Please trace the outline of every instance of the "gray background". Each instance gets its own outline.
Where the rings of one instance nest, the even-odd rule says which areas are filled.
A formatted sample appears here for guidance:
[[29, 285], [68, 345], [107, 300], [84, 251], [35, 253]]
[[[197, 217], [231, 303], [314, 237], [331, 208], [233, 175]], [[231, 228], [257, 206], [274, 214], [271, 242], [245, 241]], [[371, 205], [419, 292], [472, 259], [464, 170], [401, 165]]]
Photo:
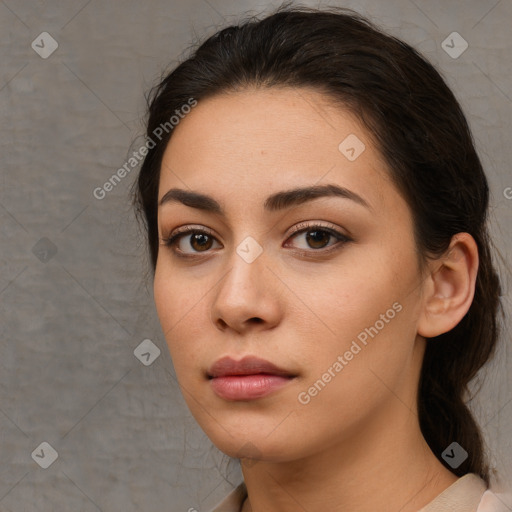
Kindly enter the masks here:
[[[256, 14], [281, 2], [218, 0], [169, 1], [0, 0], [0, 142], [1, 146], [0, 215], [0, 510], [15, 512], [64, 510], [87, 511], [167, 511], [208, 510], [242, 478], [236, 460], [231, 463], [213, 446], [192, 419], [181, 396], [154, 309], [143, 242], [130, 209], [127, 193], [136, 173], [135, 169], [101, 201], [91, 194], [126, 162], [130, 151], [141, 146], [145, 93], [166, 66], [173, 65], [197, 37], [205, 37], [246, 11]], [[511, 50], [512, 1], [383, 0], [331, 2], [355, 8], [421, 51], [439, 68], [465, 108], [492, 188], [492, 227], [501, 259], [509, 259], [512, 202], [506, 188], [512, 187], [510, 134], [512, 117]], [[512, 474], [510, 348], [510, 326], [506, 324], [499, 355], [478, 378], [483, 387], [473, 407], [484, 429], [493, 464], [510, 483]], [[161, 348], [162, 354], [147, 367], [134, 356], [134, 349], [147, 337]], [[451, 58], [440, 45], [453, 30], [461, 34], [470, 46], [459, 58]], [[58, 49], [45, 60], [30, 45], [45, 30], [58, 42]], [[30, 455], [45, 441], [59, 453], [56, 462], [43, 470]], [[504, 301], [510, 318], [510, 271], [500, 265], [505, 287]]]

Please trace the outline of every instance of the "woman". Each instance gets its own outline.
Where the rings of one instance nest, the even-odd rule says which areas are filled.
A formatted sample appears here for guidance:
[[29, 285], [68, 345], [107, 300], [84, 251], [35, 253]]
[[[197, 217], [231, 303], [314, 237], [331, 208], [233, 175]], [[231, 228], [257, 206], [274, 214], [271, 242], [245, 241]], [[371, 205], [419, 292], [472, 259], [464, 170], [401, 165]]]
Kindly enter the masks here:
[[228, 27], [208, 39], [154, 89], [149, 101], [148, 150], [134, 192], [134, 201], [146, 227], [154, 282], [155, 304], [183, 395], [193, 415], [213, 443], [227, 455], [241, 459], [244, 481], [216, 510], [267, 512], [306, 510], [359, 511], [476, 510], [491, 481], [480, 430], [468, 408], [468, 383], [494, 352], [497, 339], [500, 283], [491, 258], [487, 229], [488, 187], [464, 114], [438, 72], [410, 46], [383, 33], [355, 12], [339, 8], [320, 10], [284, 5], [266, 18]]

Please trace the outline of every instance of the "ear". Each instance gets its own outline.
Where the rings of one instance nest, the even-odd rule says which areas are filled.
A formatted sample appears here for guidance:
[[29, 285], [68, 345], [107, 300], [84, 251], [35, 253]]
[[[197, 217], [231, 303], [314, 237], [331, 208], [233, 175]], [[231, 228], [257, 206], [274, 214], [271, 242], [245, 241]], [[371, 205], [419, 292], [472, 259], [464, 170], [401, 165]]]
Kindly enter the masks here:
[[479, 260], [478, 256], [478, 249], [474, 239], [469, 233], [459, 233], [453, 236], [449, 247], [444, 255], [432, 262], [430, 273], [426, 278], [424, 286], [424, 298], [422, 311], [418, 323], [418, 334], [427, 338], [434, 337], [449, 331], [459, 323], [470, 308], [474, 295]]

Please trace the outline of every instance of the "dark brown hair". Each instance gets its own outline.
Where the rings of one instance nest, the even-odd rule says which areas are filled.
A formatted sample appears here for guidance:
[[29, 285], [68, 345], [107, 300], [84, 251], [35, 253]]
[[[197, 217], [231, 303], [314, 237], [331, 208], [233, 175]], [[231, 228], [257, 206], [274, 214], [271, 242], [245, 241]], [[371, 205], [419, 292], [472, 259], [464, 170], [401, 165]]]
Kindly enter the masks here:
[[[217, 94], [252, 87], [314, 87], [329, 100], [356, 114], [367, 128], [388, 165], [391, 177], [411, 209], [419, 258], [422, 262], [446, 252], [453, 235], [462, 232], [470, 233], [478, 245], [479, 263], [474, 300], [468, 312], [453, 330], [428, 340], [419, 383], [418, 406], [420, 427], [429, 446], [440, 461], [458, 476], [473, 472], [490, 482], [482, 434], [468, 407], [468, 384], [494, 352], [499, 333], [500, 281], [493, 265], [487, 228], [489, 189], [466, 119], [454, 95], [436, 69], [411, 46], [383, 32], [356, 12], [338, 7], [318, 9], [286, 4], [262, 19], [252, 18], [220, 30], [201, 44], [148, 94], [147, 137], [154, 139], [154, 131], [192, 98], [198, 101]], [[173, 130], [169, 130], [148, 152], [133, 190], [134, 205], [146, 231], [153, 274], [158, 254], [157, 207], [159, 179], [162, 156]], [[456, 469], [450, 468], [442, 458], [443, 451], [455, 440], [468, 452], [468, 458]]]

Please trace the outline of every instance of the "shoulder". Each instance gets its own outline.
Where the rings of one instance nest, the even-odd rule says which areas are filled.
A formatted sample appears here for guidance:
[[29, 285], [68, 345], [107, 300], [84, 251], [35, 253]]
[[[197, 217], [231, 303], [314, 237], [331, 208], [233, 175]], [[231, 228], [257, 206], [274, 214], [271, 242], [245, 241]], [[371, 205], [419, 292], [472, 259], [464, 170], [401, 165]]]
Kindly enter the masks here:
[[447, 511], [468, 512], [477, 512], [477, 509], [487, 488], [485, 482], [477, 475], [473, 473], [469, 473], [457, 479], [457, 480], [418, 512], [443, 512]]
[[477, 508], [476, 512], [510, 512], [511, 508], [505, 503], [512, 503], [512, 497], [510, 493], [508, 493], [508, 499], [505, 494], [501, 493], [496, 493], [489, 489], [484, 492]]

